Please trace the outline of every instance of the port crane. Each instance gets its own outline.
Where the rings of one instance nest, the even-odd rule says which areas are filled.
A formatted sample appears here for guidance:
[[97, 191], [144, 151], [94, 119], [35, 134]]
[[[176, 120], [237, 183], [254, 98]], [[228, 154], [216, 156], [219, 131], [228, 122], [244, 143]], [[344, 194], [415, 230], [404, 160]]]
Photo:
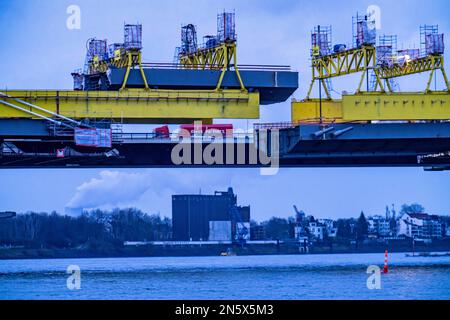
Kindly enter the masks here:
[[246, 226], [244, 222], [238, 207], [236, 205], [232, 205], [230, 206], [231, 216], [232, 218], [235, 223], [235, 236], [234, 240], [239, 243], [244, 244], [247, 240], [251, 240], [249, 238], [250, 231]]

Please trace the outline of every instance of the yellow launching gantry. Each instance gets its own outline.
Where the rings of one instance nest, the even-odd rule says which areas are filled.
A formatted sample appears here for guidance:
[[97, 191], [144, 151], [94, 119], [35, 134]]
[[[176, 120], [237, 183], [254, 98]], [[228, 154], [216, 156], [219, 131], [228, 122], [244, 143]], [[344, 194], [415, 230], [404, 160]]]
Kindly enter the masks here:
[[[371, 29], [367, 17], [361, 17], [357, 16], [354, 37], [354, 48], [348, 49], [343, 45], [335, 45], [332, 53], [331, 46], [331, 27], [316, 27], [312, 34], [312, 79], [308, 91], [306, 99], [302, 101], [292, 101], [292, 122], [334, 123], [354, 121], [391, 120], [405, 120], [409, 121], [424, 120], [450, 120], [450, 87], [444, 67], [443, 48], [444, 50], [443, 34], [439, 34], [436, 26], [421, 26], [421, 35], [422, 55], [418, 49], [395, 51], [392, 44], [381, 43], [379, 47], [375, 45], [376, 36], [375, 29]], [[341, 100], [332, 100], [327, 81], [332, 78], [356, 73], [362, 72], [355, 94], [343, 94]], [[430, 72], [425, 92], [407, 93], [394, 92], [392, 85], [394, 78], [415, 74]], [[429, 89], [434, 76], [437, 70], [441, 70], [446, 90], [433, 92]], [[319, 99], [310, 99], [313, 86], [317, 80], [319, 84]], [[363, 93], [362, 88], [365, 76], [367, 80], [367, 91]], [[372, 76], [372, 91], [369, 90], [369, 72]], [[324, 99], [321, 93], [322, 87], [326, 93]]]
[[246, 91], [244, 84], [237, 65], [237, 52], [235, 26], [235, 14], [230, 12], [224, 12], [217, 15], [217, 36], [208, 35], [204, 37], [204, 43], [202, 47], [198, 47], [197, 42], [197, 35], [195, 26], [192, 24], [184, 25], [181, 30], [181, 46], [179, 49], [178, 58], [181, 68], [203, 70], [222, 70], [216, 87], [216, 91], [221, 89], [223, 80], [225, 73], [233, 67], [242, 91]]
[[[232, 31], [227, 24], [219, 38], [227, 40], [212, 48], [202, 50], [202, 53], [194, 54], [199, 60], [190, 60], [186, 57], [180, 56], [180, 61], [185, 68], [196, 66], [205, 68], [228, 70], [231, 65], [232, 57], [242, 90], [236, 89], [217, 90], [211, 89], [159, 89], [155, 79], [151, 89], [147, 81], [146, 72], [153, 69], [143, 69], [141, 52], [142, 46], [142, 25], [125, 25], [125, 43], [107, 45], [107, 40], [90, 39], [87, 44], [87, 53], [84, 71], [74, 72], [74, 90], [9, 90], [0, 92], [0, 119], [19, 119], [19, 118], [44, 120], [59, 124], [81, 125], [82, 120], [89, 119], [96, 121], [112, 121], [122, 123], [153, 123], [157, 124], [188, 123], [198, 120], [211, 124], [214, 119], [258, 119], [260, 114], [260, 93], [246, 91], [236, 67], [236, 43], [225, 37], [234, 31], [234, 19]], [[107, 87], [109, 83], [108, 72], [125, 68], [125, 74], [119, 90], [112, 90]], [[132, 88], [128, 86], [130, 73], [135, 67], [139, 68], [143, 82], [142, 86]], [[217, 86], [219, 89], [224, 75], [223, 71]], [[177, 69], [172, 69], [172, 78]]]
[[[448, 79], [444, 67], [444, 58], [441, 54], [435, 55], [430, 54], [424, 57], [417, 58], [412, 60], [404, 61], [404, 63], [397, 63], [395, 62], [391, 65], [386, 65], [380, 66], [375, 69], [376, 74], [380, 79], [387, 80], [399, 77], [415, 74], [426, 72], [430, 72], [426, 87], [425, 92], [431, 92], [430, 87], [432, 82], [433, 76], [437, 70], [441, 71], [444, 81], [446, 85], [447, 91], [450, 90]], [[389, 81], [385, 81], [390, 92], [393, 92]], [[378, 88], [376, 86], [375, 90]]]
[[[363, 45], [362, 47], [335, 53], [324, 56], [313, 56], [312, 63], [312, 80], [308, 89], [307, 100], [310, 97], [315, 81], [318, 81], [325, 91], [327, 99], [332, 99], [325, 80], [330, 78], [362, 72], [357, 90], [356, 91], [357, 93], [361, 92], [362, 85], [369, 69], [375, 69], [376, 53], [375, 47]], [[384, 90], [381, 79], [377, 77], [377, 83]], [[317, 47], [313, 52], [317, 52]]]
[[95, 55], [93, 62], [89, 67], [90, 74], [101, 73], [106, 73], [110, 67], [121, 68], [125, 68], [126, 70], [125, 75], [122, 86], [119, 90], [124, 90], [126, 87], [128, 79], [131, 69], [137, 66], [139, 67], [142, 79], [143, 79], [145, 89], [149, 89], [148, 83], [146, 77], [142, 64], [142, 58], [141, 51], [136, 49], [126, 50], [122, 48], [114, 50], [114, 57], [107, 60], [99, 61], [99, 57]]
[[124, 78], [120, 90], [125, 90], [130, 72], [136, 66], [140, 69], [140, 73], [144, 84], [144, 89], [149, 89], [149, 87], [142, 64], [142, 25], [138, 24], [125, 24], [124, 28], [125, 40], [123, 44], [114, 43], [107, 48], [107, 40], [88, 39], [85, 71], [87, 75], [106, 74], [109, 68], [125, 68], [126, 70]]
[[185, 54], [180, 55], [180, 63], [183, 68], [191, 69], [210, 70], [221, 70], [221, 74], [216, 87], [216, 90], [220, 90], [225, 73], [229, 70], [233, 63], [234, 66], [234, 70], [238, 79], [242, 91], [246, 90], [237, 66], [236, 49], [236, 42], [226, 42], [212, 48], [202, 48], [193, 53]]
[[[331, 53], [331, 27], [316, 26], [311, 36], [312, 44], [311, 57], [312, 55], [312, 77], [306, 98], [306, 100], [310, 100], [310, 96], [315, 82], [319, 81], [319, 90], [324, 89], [327, 99], [331, 100], [331, 95], [326, 80], [332, 78], [361, 72], [360, 82], [356, 91], [357, 93], [361, 92], [361, 88], [363, 84], [364, 79], [367, 75], [369, 69], [374, 69], [376, 65], [376, 49], [373, 45], [364, 43], [359, 47], [347, 50], [344, 45], [337, 45], [335, 52]], [[380, 78], [377, 78], [377, 83], [383, 88]]]

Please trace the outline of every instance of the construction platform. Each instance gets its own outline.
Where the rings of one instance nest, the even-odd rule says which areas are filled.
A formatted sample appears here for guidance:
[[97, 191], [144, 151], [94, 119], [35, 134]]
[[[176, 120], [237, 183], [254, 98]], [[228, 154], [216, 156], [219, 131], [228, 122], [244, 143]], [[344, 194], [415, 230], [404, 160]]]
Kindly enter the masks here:
[[[0, 120], [0, 141], [2, 145], [0, 156], [0, 168], [102, 168], [165, 167], [169, 168], [192, 167], [268, 167], [267, 155], [279, 156], [279, 167], [300, 167], [399, 166], [422, 167], [434, 170], [450, 170], [450, 123], [390, 123], [368, 124], [355, 123], [327, 125], [306, 124], [280, 130], [278, 137], [274, 131], [257, 130], [255, 135], [246, 135], [236, 136], [222, 140], [200, 139], [193, 138], [190, 145], [191, 155], [189, 161], [179, 165], [173, 162], [171, 156], [173, 148], [179, 144], [179, 139], [157, 137], [152, 133], [121, 133], [113, 136], [112, 146], [107, 148], [95, 148], [76, 145], [72, 137], [56, 137], [51, 134], [45, 121], [24, 119], [18, 120]], [[213, 144], [223, 150], [224, 159], [223, 163], [208, 164], [203, 158], [198, 161], [193, 157], [198, 147], [203, 152]], [[273, 139], [279, 139], [279, 152], [272, 148]], [[269, 131], [269, 138], [261, 141], [257, 135]], [[244, 152], [244, 157], [238, 158], [239, 152]]]
[[[262, 70], [258, 71], [250, 70], [242, 70], [240, 73], [245, 88], [250, 92], [255, 92], [259, 93], [259, 100], [261, 105], [265, 105], [278, 103], [286, 101], [298, 88], [298, 72], [271, 70]], [[221, 70], [170, 69], [144, 68], [145, 75], [150, 88], [159, 89], [182, 90], [211, 90], [215, 89], [222, 72]], [[127, 69], [111, 68], [108, 75], [109, 85], [103, 87], [108, 90], [117, 90], [121, 88]], [[235, 71], [226, 71], [223, 78], [222, 84], [222, 88], [229, 89], [240, 89], [240, 83]], [[139, 69], [134, 69], [130, 71], [127, 83], [127, 88], [144, 88], [144, 82]]]

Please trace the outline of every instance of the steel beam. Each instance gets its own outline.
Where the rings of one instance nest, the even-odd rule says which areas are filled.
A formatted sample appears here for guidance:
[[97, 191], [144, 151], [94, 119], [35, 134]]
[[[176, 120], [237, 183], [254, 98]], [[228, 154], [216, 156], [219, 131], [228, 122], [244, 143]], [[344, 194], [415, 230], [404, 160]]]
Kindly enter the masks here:
[[[417, 93], [399, 93], [385, 94], [377, 92], [351, 95], [343, 95], [342, 100], [325, 100], [321, 102], [322, 106], [322, 116], [323, 122], [332, 122], [367, 121], [400, 120], [407, 121], [430, 120], [450, 120], [450, 93], [446, 91], [441, 92]], [[315, 99], [314, 100], [296, 101], [292, 101], [292, 122], [320, 122], [319, 100]]]
[[[259, 94], [244, 92], [237, 90], [226, 90], [218, 92], [213, 90], [158, 90], [128, 89], [123, 91], [38, 91], [34, 90], [8, 91], [4, 93], [10, 97], [0, 97], [4, 102], [17, 104], [17, 98], [51, 112], [73, 119], [113, 119], [125, 122], [146, 121], [150, 119], [166, 120], [169, 123], [178, 119], [212, 119], [216, 118], [233, 119], [254, 119], [259, 118]], [[0, 105], [0, 118], [27, 118], [38, 119], [39, 117], [6, 105]], [[25, 104], [19, 104], [24, 108], [36, 113], [48, 116], [48, 112], [44, 113], [38, 109]]]

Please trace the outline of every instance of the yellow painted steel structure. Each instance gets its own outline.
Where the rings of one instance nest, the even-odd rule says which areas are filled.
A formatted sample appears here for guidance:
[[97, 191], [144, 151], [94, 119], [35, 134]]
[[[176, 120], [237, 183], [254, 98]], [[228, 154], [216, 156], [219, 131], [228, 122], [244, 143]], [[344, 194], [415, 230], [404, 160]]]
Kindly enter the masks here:
[[291, 119], [292, 123], [307, 122], [318, 122], [321, 118], [322, 122], [343, 122], [342, 107], [342, 100], [324, 100], [320, 101], [319, 99], [307, 99], [309, 100], [300, 101], [292, 100], [291, 105]]
[[237, 57], [236, 50], [237, 52], [236, 42], [232, 41], [222, 43], [217, 46], [209, 48], [201, 48], [194, 52], [193, 53], [183, 54], [179, 57], [181, 66], [188, 69], [211, 70], [220, 70], [222, 71], [215, 90], [220, 90], [225, 73], [233, 65], [237, 77], [242, 91], [246, 91], [245, 87], [240, 74], [237, 64]]
[[[444, 67], [444, 57], [441, 55], [428, 55], [428, 56], [413, 60], [407, 61], [403, 64], [395, 63], [391, 66], [381, 66], [377, 67], [375, 71], [381, 79], [388, 79], [410, 75], [430, 71], [430, 73], [425, 92], [430, 92], [430, 87], [432, 80], [434, 74], [436, 70], [441, 70], [447, 90], [450, 91], [450, 86]], [[392, 92], [392, 88], [390, 86], [389, 81], [385, 81], [390, 92]]]
[[143, 79], [145, 89], [149, 90], [149, 87], [144, 70], [142, 66], [142, 55], [139, 49], [126, 50], [122, 48], [114, 51], [114, 55], [111, 59], [105, 60], [100, 60], [98, 56], [94, 56], [93, 61], [89, 65], [89, 74], [106, 73], [109, 67], [122, 68], [126, 68], [126, 72], [120, 90], [124, 90], [126, 86], [131, 69], [137, 66], [139, 67], [142, 79]]
[[[181, 119], [212, 119], [216, 118], [235, 119], [259, 119], [259, 94], [244, 92], [237, 90], [223, 90], [219, 92], [212, 90], [207, 91], [199, 90], [194, 91], [182, 90], [127, 89], [123, 91], [41, 91], [11, 90], [2, 92], [7, 96], [0, 97], [0, 101], [18, 106], [29, 111], [48, 117], [47, 113], [17, 101], [21, 100], [49, 111], [73, 119], [112, 119], [124, 122], [157, 123], [176, 123]], [[35, 115], [2, 103], [0, 107], [0, 118], [28, 118], [39, 119]]]
[[401, 120], [408, 121], [431, 120], [450, 120], [450, 92], [446, 91], [438, 91], [440, 92], [422, 93], [406, 93], [408, 92], [388, 94], [377, 92], [364, 93], [351, 95], [343, 95], [341, 100], [322, 100], [322, 109], [320, 113], [320, 101], [316, 99], [300, 101], [292, 101], [292, 122], [336, 122], [369, 121], [382, 121]]
[[[306, 99], [310, 99], [311, 94], [315, 81], [319, 81], [319, 85], [323, 86], [327, 99], [331, 99], [331, 96], [325, 83], [325, 79], [362, 72], [361, 78], [356, 93], [361, 92], [362, 83], [370, 68], [375, 69], [376, 65], [376, 48], [373, 46], [363, 46], [360, 48], [356, 48], [322, 56], [318, 55], [318, 50], [313, 50], [312, 63], [312, 77]], [[384, 88], [381, 79], [377, 75], [377, 83], [384, 92]]]

